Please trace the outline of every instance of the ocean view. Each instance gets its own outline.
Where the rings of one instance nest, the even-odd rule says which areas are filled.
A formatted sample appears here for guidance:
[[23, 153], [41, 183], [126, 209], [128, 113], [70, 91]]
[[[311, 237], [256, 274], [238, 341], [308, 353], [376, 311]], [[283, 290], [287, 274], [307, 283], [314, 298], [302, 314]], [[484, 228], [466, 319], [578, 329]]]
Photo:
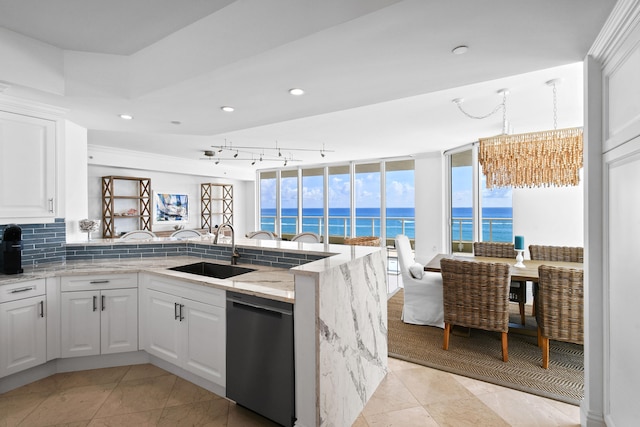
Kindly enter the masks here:
[[[482, 209], [482, 241], [507, 242], [511, 242], [513, 238], [513, 211], [511, 207], [493, 207]], [[473, 241], [472, 218], [472, 207], [466, 207], [462, 208], [452, 208], [452, 241]]]
[[[504, 208], [483, 208], [483, 241], [511, 242], [513, 237], [512, 207]], [[387, 226], [386, 233], [387, 237], [392, 238], [399, 234], [405, 234], [410, 238], [415, 238], [415, 208], [388, 208], [386, 213], [387, 217]], [[380, 208], [357, 208], [356, 213], [355, 236], [380, 236]], [[469, 208], [453, 208], [452, 229], [452, 241], [459, 241], [460, 237], [465, 241], [473, 241], [471, 216], [473, 209]], [[349, 236], [351, 231], [350, 208], [331, 208], [329, 212], [329, 234], [336, 236]], [[322, 234], [324, 224], [323, 209], [318, 208], [303, 209], [302, 230]], [[282, 209], [282, 234], [295, 234], [297, 221], [297, 208]], [[261, 228], [267, 230], [275, 230], [276, 209], [261, 209]]]
[[[386, 213], [387, 217], [387, 236], [392, 237], [403, 232], [410, 238], [415, 238], [415, 208], [388, 208]], [[356, 208], [355, 236], [380, 236], [380, 208]], [[329, 235], [340, 236], [349, 236], [351, 231], [350, 208], [329, 208]], [[303, 208], [302, 230], [322, 234], [322, 229], [324, 225], [323, 208]], [[297, 208], [282, 209], [282, 234], [296, 234]], [[276, 209], [261, 209], [261, 228], [267, 230], [274, 230]]]

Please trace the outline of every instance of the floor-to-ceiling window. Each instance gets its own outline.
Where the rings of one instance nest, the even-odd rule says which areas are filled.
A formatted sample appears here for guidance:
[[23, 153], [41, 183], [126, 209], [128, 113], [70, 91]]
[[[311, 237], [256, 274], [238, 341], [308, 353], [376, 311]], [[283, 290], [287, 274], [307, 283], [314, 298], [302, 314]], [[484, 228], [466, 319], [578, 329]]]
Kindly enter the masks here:
[[259, 203], [260, 229], [269, 231], [276, 232], [277, 204], [277, 192], [278, 190], [277, 175], [275, 171], [270, 171], [268, 172], [261, 172], [259, 176], [259, 187], [260, 191], [259, 198]]
[[343, 238], [351, 235], [351, 178], [349, 165], [342, 165], [340, 166], [332, 166], [328, 168], [328, 208], [329, 238]]
[[301, 190], [302, 210], [302, 231], [307, 232], [312, 232], [322, 236], [324, 235], [324, 168], [311, 168], [302, 170], [302, 186]]
[[287, 238], [295, 232], [310, 231], [325, 237], [325, 242], [342, 243], [345, 237], [377, 236], [382, 237], [393, 240], [397, 234], [407, 234], [411, 239], [415, 238], [414, 160], [401, 158], [358, 164], [350, 163], [317, 167], [284, 169], [276, 171], [259, 171], [258, 178], [260, 228], [278, 233]]
[[380, 163], [355, 164], [355, 192], [354, 196], [355, 206], [355, 236], [380, 236], [381, 200]]
[[385, 183], [386, 227], [385, 231], [387, 241], [387, 245], [391, 245], [392, 240], [399, 234], [407, 235], [411, 240], [415, 239], [415, 169], [413, 160], [403, 160], [399, 161], [391, 161], [385, 162]]
[[298, 170], [281, 170], [280, 187], [280, 214], [281, 228], [280, 232], [283, 236], [287, 234], [294, 235], [298, 232]]
[[511, 188], [486, 188], [486, 180], [477, 161], [477, 144], [475, 144], [448, 151], [447, 155], [449, 167], [450, 247], [452, 252], [473, 252], [472, 243], [477, 241], [511, 242], [513, 237], [513, 222]]

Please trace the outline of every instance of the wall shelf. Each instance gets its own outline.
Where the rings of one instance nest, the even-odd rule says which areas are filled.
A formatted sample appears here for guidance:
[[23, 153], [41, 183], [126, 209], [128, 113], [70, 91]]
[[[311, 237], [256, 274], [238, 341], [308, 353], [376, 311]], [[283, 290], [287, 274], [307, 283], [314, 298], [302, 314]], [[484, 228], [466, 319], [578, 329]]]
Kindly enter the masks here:
[[228, 223], [233, 224], [233, 186], [226, 184], [203, 183], [201, 186], [201, 228], [211, 230], [224, 223]]
[[[104, 176], [102, 179], [102, 206], [103, 238], [117, 238], [120, 232], [131, 231], [135, 229], [147, 230], [151, 231], [151, 206], [152, 201], [151, 194], [151, 182], [149, 178], [128, 177], [118, 176]], [[137, 220], [137, 227], [125, 230], [121, 229], [116, 232], [116, 220], [129, 219]], [[120, 214], [121, 210], [126, 211], [134, 208], [137, 214]], [[116, 203], [117, 199], [123, 203]]]

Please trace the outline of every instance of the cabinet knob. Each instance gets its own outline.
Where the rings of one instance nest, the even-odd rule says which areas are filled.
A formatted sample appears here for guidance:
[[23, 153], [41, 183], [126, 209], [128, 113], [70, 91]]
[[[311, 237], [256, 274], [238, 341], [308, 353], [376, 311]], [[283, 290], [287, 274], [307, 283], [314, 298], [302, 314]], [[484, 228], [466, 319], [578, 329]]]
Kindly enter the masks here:
[[48, 200], [49, 204], [49, 213], [54, 213], [54, 200], [53, 198], [49, 198]]

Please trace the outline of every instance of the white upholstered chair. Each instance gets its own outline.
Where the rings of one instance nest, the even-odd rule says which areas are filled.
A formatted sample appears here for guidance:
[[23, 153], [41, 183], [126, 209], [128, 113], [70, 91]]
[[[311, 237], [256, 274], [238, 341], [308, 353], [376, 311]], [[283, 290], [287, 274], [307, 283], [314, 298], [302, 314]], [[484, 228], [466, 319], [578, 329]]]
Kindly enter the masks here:
[[291, 238], [291, 241], [304, 242], [320, 243], [322, 240], [321, 236], [315, 233], [311, 232], [302, 232], [297, 234]]
[[198, 230], [190, 229], [182, 229], [174, 232], [170, 235], [170, 237], [180, 239], [185, 239], [201, 237], [202, 235]]
[[120, 237], [120, 240], [148, 240], [157, 237], [156, 234], [150, 231], [146, 230], [135, 230], [126, 233]]
[[406, 235], [398, 235], [395, 240], [395, 244], [398, 256], [398, 262], [404, 288], [404, 301], [402, 319], [405, 323], [434, 326], [444, 329], [443, 292], [442, 277], [440, 273], [423, 271], [423, 266], [415, 262], [409, 239]]
[[268, 240], [275, 240], [275, 238], [274, 234], [268, 231], [264, 230], [258, 230], [260, 231], [256, 231], [248, 233], [247, 236], [249, 239]]

